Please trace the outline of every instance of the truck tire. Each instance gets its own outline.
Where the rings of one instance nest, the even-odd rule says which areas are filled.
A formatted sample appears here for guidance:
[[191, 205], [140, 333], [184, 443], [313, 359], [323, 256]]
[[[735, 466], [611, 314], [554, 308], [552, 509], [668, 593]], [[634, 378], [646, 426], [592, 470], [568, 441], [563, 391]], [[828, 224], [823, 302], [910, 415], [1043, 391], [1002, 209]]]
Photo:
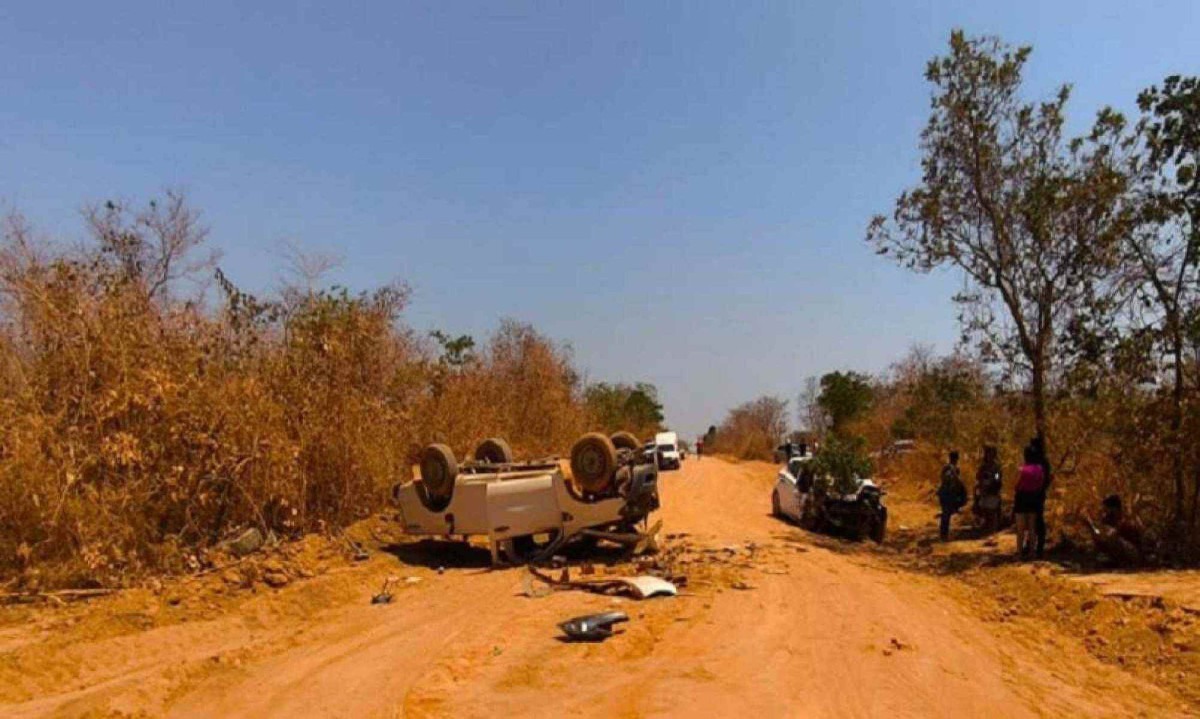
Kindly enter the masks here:
[[638, 450], [641, 445], [635, 435], [626, 431], [620, 431], [611, 435], [610, 439], [616, 449], [621, 449]]
[[617, 461], [616, 450], [612, 441], [604, 433], [594, 432], [583, 435], [572, 445], [570, 465], [573, 478], [584, 491], [593, 494], [602, 493], [611, 485]]
[[514, 460], [513, 453], [509, 444], [502, 438], [493, 437], [483, 440], [476, 448], [474, 454], [475, 460], [482, 462], [494, 464], [511, 464]]
[[452, 494], [456, 477], [458, 473], [458, 463], [451, 448], [443, 444], [431, 444], [422, 451], [420, 459], [420, 470], [422, 483], [429, 495], [431, 500], [435, 501], [447, 498]]

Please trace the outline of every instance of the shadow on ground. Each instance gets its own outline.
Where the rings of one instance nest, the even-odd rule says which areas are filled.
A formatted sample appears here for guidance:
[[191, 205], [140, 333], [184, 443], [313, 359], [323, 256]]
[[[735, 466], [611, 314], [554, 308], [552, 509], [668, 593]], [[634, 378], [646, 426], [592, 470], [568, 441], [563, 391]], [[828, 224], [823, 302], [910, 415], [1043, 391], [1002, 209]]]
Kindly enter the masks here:
[[440, 568], [473, 569], [487, 569], [492, 567], [490, 552], [487, 548], [473, 545], [466, 542], [431, 539], [424, 539], [414, 542], [384, 544], [381, 550], [392, 555], [405, 564], [435, 569]]
[[[456, 569], [492, 569], [491, 553], [487, 547], [463, 541], [440, 539], [424, 539], [412, 542], [395, 542], [381, 545], [379, 550], [390, 554], [406, 565], [437, 569], [441, 568]], [[585, 562], [600, 565], [612, 566], [629, 561], [631, 553], [628, 547], [607, 542], [571, 541], [555, 553], [572, 563]]]

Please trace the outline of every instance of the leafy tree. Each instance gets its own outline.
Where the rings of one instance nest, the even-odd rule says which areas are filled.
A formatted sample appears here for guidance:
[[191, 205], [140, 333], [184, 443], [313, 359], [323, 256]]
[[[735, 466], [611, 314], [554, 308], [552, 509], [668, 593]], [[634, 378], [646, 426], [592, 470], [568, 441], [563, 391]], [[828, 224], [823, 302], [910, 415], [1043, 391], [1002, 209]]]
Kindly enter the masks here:
[[1048, 387], [1061, 359], [1059, 341], [1084, 310], [1102, 303], [1096, 288], [1111, 264], [1115, 237], [1120, 228], [1115, 212], [1126, 182], [1116, 166], [1124, 123], [1117, 114], [1101, 111], [1089, 136], [1068, 142], [1062, 135], [1070, 89], [1064, 85], [1046, 102], [1026, 103], [1020, 97], [1023, 68], [1032, 50], [1008, 47], [995, 37], [969, 38], [956, 29], [951, 36], [948, 54], [930, 61], [924, 76], [933, 85], [932, 114], [921, 136], [922, 183], [899, 196], [892, 217], [875, 216], [866, 236], [880, 254], [889, 254], [902, 266], [924, 272], [949, 265], [965, 274], [969, 288], [954, 298], [960, 303], [964, 337], [976, 338], [984, 356], [1028, 378], [1037, 433], [1046, 436]]
[[640, 436], [653, 433], [661, 429], [664, 418], [662, 403], [658, 399], [657, 388], [650, 383], [622, 384], [600, 383], [589, 384], [584, 395], [586, 407], [594, 423], [610, 432], [629, 430]]
[[438, 343], [442, 350], [439, 360], [443, 365], [453, 368], [460, 369], [474, 362], [477, 358], [474, 351], [476, 344], [474, 339], [469, 335], [461, 335], [454, 337], [439, 330], [432, 330], [429, 335]]
[[829, 430], [836, 434], [844, 431], [848, 423], [859, 417], [871, 407], [875, 395], [868, 376], [853, 372], [836, 371], [822, 376], [820, 380], [820, 392], [817, 398], [817, 404], [829, 419]]
[[[1200, 77], [1169, 76], [1161, 87], [1153, 86], [1140, 93], [1138, 103], [1142, 116], [1136, 127], [1137, 151], [1132, 158], [1131, 175], [1135, 178], [1134, 225], [1123, 238], [1124, 280], [1134, 287], [1135, 313], [1134, 334], [1146, 332], [1171, 360], [1171, 399], [1168, 443], [1170, 447], [1176, 518], [1183, 518], [1185, 505], [1184, 466], [1188, 441], [1183, 432], [1186, 393], [1185, 352], [1194, 341], [1194, 331], [1200, 324], [1200, 229]], [[1192, 491], [1191, 518], [1195, 523], [1200, 496], [1200, 476]]]
[[845, 494], [855, 491], [855, 479], [870, 477], [873, 471], [873, 465], [865, 449], [866, 443], [862, 437], [847, 437], [834, 434], [819, 448], [813, 460], [813, 469], [818, 477], [828, 478], [834, 491]]

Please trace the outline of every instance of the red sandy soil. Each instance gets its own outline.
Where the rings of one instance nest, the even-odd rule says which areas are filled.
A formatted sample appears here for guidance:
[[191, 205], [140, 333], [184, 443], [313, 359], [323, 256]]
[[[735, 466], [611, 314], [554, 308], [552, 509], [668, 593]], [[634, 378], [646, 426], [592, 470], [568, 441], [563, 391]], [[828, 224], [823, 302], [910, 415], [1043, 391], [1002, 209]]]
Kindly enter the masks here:
[[[1189, 706], [1180, 694], [1096, 654], [1073, 625], [1048, 617], [1013, 615], [1000, 598], [1003, 588], [977, 598], [992, 575], [965, 580], [906, 564], [903, 548], [877, 548], [816, 537], [768, 515], [774, 466], [705, 458], [661, 476], [664, 532], [698, 558], [683, 596], [638, 602], [569, 591], [533, 599], [522, 592], [524, 569], [490, 570], [486, 551], [442, 544], [403, 543], [356, 565], [303, 547], [283, 560], [315, 569], [315, 575], [277, 588], [221, 576], [187, 580], [59, 608], [0, 609], [0, 716], [360, 717], [697, 716], [781, 717], [1186, 716]], [[556, 623], [572, 616], [616, 608], [631, 615], [624, 632], [601, 644], [568, 644], [558, 641]], [[369, 598], [389, 575], [401, 579], [393, 604], [371, 606]]]

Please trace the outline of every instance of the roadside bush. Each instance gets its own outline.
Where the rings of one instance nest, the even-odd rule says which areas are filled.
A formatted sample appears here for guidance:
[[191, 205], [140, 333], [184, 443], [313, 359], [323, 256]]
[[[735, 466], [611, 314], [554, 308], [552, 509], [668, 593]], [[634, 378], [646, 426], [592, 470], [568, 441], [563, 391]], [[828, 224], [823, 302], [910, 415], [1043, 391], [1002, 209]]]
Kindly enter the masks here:
[[[1053, 537], [1061, 533], [1087, 543], [1083, 517], [1097, 515], [1102, 498], [1118, 493], [1146, 528], [1151, 547], [1159, 556], [1187, 561], [1200, 541], [1195, 527], [1177, 525], [1172, 500], [1175, 494], [1171, 473], [1174, 449], [1170, 432], [1171, 398], [1168, 391], [1140, 385], [1135, 376], [1115, 370], [1102, 373], [1093, 384], [1057, 393], [1048, 409], [1054, 483], [1047, 508]], [[951, 449], [960, 451], [965, 480], [970, 488], [985, 445], [997, 446], [1003, 470], [1005, 494], [1010, 496], [1024, 448], [1035, 431], [1033, 414], [1025, 394], [1005, 391], [995, 380], [987, 391], [987, 375], [977, 368], [957, 374], [970, 382], [965, 384], [945, 371], [948, 366], [964, 367], [962, 358], [926, 358], [924, 363], [914, 363], [911, 355], [888, 376], [877, 381], [877, 394], [885, 398], [850, 426], [853, 432], [869, 436], [869, 447], [880, 450], [880, 472], [898, 478], [906, 488], [922, 493], [932, 492], [939, 482], [939, 470]], [[915, 449], [897, 456], [886, 452], [892, 438], [880, 439], [882, 426], [903, 427], [902, 437], [917, 439]], [[1190, 401], [1184, 407], [1183, 432], [1200, 437], [1200, 415]], [[1200, 467], [1200, 450], [1193, 445], [1184, 457], [1184, 467], [1192, 474]], [[1199, 501], [1192, 492], [1187, 500]]]
[[208, 551], [237, 528], [252, 526], [284, 536], [337, 529], [380, 508], [393, 481], [409, 477], [414, 454], [428, 441], [446, 441], [463, 457], [485, 436], [505, 436], [520, 454], [563, 452], [587, 424], [579, 377], [569, 350], [520, 323], [505, 321], [480, 352], [455, 364], [442, 361], [434, 344], [405, 327], [401, 319], [410, 294], [402, 284], [367, 292], [289, 287], [276, 299], [260, 299], [241, 291], [218, 270], [215, 292], [183, 294], [188, 282], [212, 276], [215, 260], [201, 257], [206, 231], [181, 197], [171, 195], [138, 211], [113, 202], [88, 212], [89, 243], [70, 249], [39, 240], [20, 219], [9, 218], [0, 250], [0, 572], [21, 586], [119, 584], [148, 571], [190, 571], [204, 565]]
[[787, 401], [776, 397], [764, 396], [733, 408], [714, 432], [710, 432], [705, 444], [705, 452], [712, 454], [728, 454], [740, 459], [772, 460], [775, 449], [787, 434], [788, 427], [787, 412]]

